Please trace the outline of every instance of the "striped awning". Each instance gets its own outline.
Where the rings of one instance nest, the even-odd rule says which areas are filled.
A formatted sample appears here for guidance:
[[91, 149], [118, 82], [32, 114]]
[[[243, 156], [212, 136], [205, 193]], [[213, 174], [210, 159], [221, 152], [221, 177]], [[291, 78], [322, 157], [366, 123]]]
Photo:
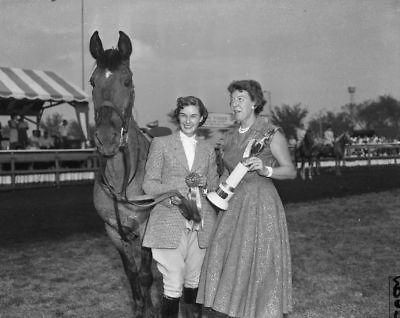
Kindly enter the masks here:
[[4, 67], [0, 67], [0, 98], [6, 98], [23, 99], [49, 101], [62, 102], [88, 102], [89, 99], [87, 94], [76, 86], [65, 80], [57, 74], [51, 71], [47, 71], [23, 69]]

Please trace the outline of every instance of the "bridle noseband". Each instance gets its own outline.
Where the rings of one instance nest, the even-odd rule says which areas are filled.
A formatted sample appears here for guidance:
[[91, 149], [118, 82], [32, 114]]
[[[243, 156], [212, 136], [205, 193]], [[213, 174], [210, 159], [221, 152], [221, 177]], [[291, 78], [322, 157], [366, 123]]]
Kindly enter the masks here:
[[100, 115], [103, 109], [110, 109], [118, 115], [120, 119], [122, 124], [120, 130], [120, 135], [118, 147], [116, 147], [116, 150], [110, 154], [105, 155], [98, 146], [97, 148], [98, 152], [104, 157], [114, 157], [118, 152], [126, 147], [128, 143], [128, 136], [129, 136], [128, 132], [131, 118], [132, 118], [133, 101], [134, 91], [133, 87], [130, 92], [129, 101], [128, 107], [123, 112], [116, 107], [111, 104], [104, 105], [95, 110], [96, 127], [98, 126], [100, 119]]

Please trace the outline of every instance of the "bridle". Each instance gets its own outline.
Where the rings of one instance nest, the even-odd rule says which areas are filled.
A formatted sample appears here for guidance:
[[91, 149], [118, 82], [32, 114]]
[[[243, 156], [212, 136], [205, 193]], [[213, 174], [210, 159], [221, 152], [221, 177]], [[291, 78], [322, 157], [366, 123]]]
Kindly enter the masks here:
[[109, 108], [116, 113], [119, 117], [122, 123], [120, 130], [120, 134], [119, 145], [113, 153], [109, 154], [105, 154], [98, 148], [100, 154], [105, 157], [113, 157], [122, 149], [126, 148], [128, 141], [128, 132], [130, 121], [132, 117], [133, 102], [134, 90], [133, 86], [130, 91], [129, 97], [129, 101], [128, 106], [124, 112], [115, 107], [111, 105], [104, 105], [99, 108], [95, 110], [95, 121], [97, 125], [100, 118], [101, 110], [105, 108]]

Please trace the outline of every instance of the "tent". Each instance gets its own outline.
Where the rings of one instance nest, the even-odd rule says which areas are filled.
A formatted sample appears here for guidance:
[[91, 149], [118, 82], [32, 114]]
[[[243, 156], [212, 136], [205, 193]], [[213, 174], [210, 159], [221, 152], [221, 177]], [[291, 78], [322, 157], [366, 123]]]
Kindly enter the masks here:
[[10, 115], [14, 113], [25, 116], [32, 116], [36, 117], [36, 124], [38, 128], [44, 110], [64, 103], [68, 103], [74, 107], [76, 111], [77, 117], [85, 139], [87, 140], [88, 134], [88, 104], [89, 98], [87, 94], [52, 71], [45, 71], [4, 67], [0, 67], [0, 115]]

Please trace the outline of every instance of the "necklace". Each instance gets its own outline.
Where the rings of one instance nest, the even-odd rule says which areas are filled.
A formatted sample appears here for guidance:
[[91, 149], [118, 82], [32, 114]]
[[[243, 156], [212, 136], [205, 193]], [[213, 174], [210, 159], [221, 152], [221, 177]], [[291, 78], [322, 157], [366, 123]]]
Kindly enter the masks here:
[[250, 126], [249, 126], [245, 128], [243, 128], [240, 126], [238, 130], [239, 133], [241, 134], [245, 133], [249, 130]]

